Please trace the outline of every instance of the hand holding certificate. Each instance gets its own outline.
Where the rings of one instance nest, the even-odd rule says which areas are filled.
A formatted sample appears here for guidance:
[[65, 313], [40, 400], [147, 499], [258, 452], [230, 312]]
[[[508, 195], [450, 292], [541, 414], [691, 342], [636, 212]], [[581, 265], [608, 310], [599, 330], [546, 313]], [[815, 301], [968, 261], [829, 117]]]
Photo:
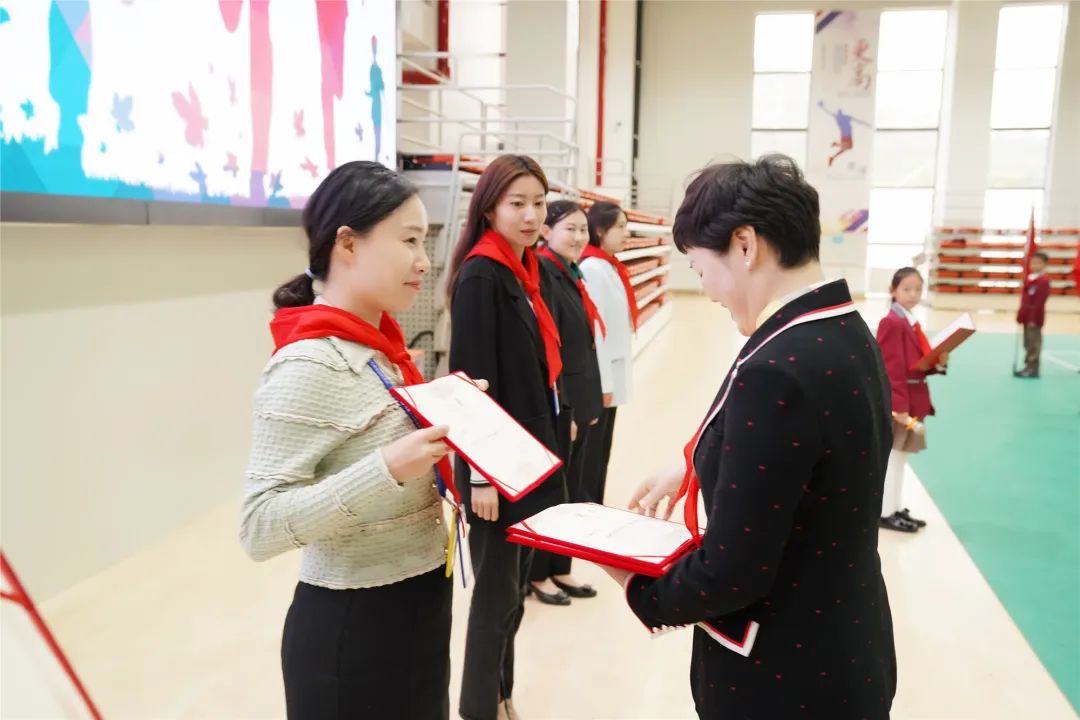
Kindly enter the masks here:
[[943, 355], [950, 352], [962, 343], [976, 331], [971, 315], [966, 313], [960, 316], [930, 341], [931, 351], [920, 359], [914, 367], [919, 370], [926, 371], [938, 364]]
[[508, 528], [508, 541], [658, 578], [695, 546], [686, 525], [593, 503], [570, 503], [552, 507]]
[[473, 468], [490, 482], [503, 495], [512, 502], [527, 494], [561, 466], [561, 460], [520, 425], [475, 382], [463, 373], [454, 373], [423, 384], [392, 388], [391, 392], [410, 408], [425, 424], [448, 426], [446, 440]]

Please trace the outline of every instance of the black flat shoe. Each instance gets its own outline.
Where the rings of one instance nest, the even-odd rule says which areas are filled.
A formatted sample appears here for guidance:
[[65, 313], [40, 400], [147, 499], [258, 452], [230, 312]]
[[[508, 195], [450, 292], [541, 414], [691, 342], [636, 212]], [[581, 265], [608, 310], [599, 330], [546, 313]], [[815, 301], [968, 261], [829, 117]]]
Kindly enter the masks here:
[[571, 604], [570, 598], [566, 593], [561, 590], [556, 593], [550, 594], [540, 590], [530, 584], [528, 588], [527, 592], [536, 596], [541, 603], [546, 604], [560, 606], [567, 606]]
[[577, 586], [573, 586], [562, 582], [552, 577], [552, 582], [567, 595], [572, 598], [591, 598], [597, 596], [597, 591], [588, 584]]
[[879, 524], [881, 528], [893, 530], [908, 533], [914, 533], [918, 531], [918, 526], [914, 523], [904, 518], [898, 512], [888, 517], [879, 518]]
[[910, 509], [905, 508], [897, 513], [898, 516], [914, 524], [920, 528], [926, 527], [926, 522], [920, 519], [915, 518], [910, 515]]

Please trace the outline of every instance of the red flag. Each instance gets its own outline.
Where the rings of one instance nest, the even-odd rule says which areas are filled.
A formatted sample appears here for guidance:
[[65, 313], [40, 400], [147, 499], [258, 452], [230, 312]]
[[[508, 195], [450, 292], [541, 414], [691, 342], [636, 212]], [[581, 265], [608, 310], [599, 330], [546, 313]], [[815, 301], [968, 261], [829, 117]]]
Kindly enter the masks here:
[[1073, 275], [1075, 285], [1075, 289], [1080, 296], [1080, 240], [1078, 240], [1077, 254], [1074, 260], [1072, 273]]
[[1023, 271], [1022, 298], [1026, 292], [1029, 284], [1030, 268], [1032, 257], [1036, 250], [1036, 237], [1034, 213], [1034, 208], [1032, 208], [1030, 219], [1023, 260]]

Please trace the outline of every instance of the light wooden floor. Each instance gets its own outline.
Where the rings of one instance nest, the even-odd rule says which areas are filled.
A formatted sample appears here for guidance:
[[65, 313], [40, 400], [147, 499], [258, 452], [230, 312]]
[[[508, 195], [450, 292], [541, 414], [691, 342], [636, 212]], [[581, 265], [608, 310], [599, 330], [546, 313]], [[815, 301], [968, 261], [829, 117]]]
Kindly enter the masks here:
[[[192, 525], [43, 605], [43, 610], [107, 718], [275, 718], [284, 716], [278, 655], [281, 626], [296, 578], [297, 553], [262, 564], [248, 562], [236, 540], [238, 505], [234, 502], [214, 510]], [[897, 632], [900, 684], [893, 717], [900, 719], [956, 718], [1061, 720], [1076, 717], [914, 476], [907, 484], [907, 504], [930, 524], [919, 536], [882, 535], [881, 550]], [[517, 706], [525, 720], [593, 718], [693, 718], [688, 682], [689, 631], [650, 639], [623, 605], [620, 591], [593, 566], [577, 564], [576, 575], [600, 588], [600, 597], [555, 609], [530, 601], [518, 641]], [[636, 399], [620, 412], [609, 482], [609, 503], [623, 503], [643, 473], [672, 460], [695, 427], [742, 340], [734, 334], [726, 311], [699, 298], [679, 297], [673, 324], [638, 360]], [[452, 707], [456, 707], [468, 596], [458, 588], [454, 610]], [[1012, 330], [1011, 317], [977, 316], [980, 328]], [[1048, 332], [1080, 332], [1080, 318], [1054, 318]], [[868, 303], [867, 317], [875, 324], [885, 309], [881, 300]], [[951, 319], [943, 314], [927, 323], [931, 328]]]

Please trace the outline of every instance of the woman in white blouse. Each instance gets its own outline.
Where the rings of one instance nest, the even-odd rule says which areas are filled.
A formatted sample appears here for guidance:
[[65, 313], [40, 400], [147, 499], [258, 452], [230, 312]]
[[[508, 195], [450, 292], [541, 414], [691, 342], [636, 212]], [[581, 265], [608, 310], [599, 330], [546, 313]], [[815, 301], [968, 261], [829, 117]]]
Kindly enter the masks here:
[[596, 351], [599, 364], [604, 404], [604, 409], [593, 435], [599, 442], [589, 443], [584, 474], [594, 491], [593, 500], [602, 503], [617, 408], [630, 401], [632, 390], [632, 340], [637, 322], [638, 309], [626, 268], [614, 255], [624, 249], [629, 237], [627, 216], [617, 204], [597, 201], [588, 212], [590, 243], [580, 263], [587, 287], [606, 326], [606, 335], [596, 334]]

